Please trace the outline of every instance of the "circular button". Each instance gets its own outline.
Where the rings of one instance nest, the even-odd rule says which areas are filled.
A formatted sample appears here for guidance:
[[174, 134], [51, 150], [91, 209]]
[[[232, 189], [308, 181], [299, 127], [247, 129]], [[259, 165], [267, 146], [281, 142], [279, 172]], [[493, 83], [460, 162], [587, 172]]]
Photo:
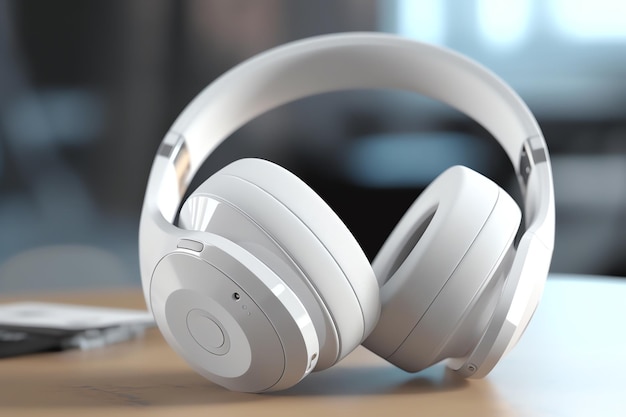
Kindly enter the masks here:
[[187, 326], [190, 333], [193, 338], [201, 347], [210, 352], [219, 355], [225, 354], [228, 350], [229, 346], [225, 346], [226, 338], [222, 328], [215, 319], [206, 312], [198, 309], [194, 309], [187, 315]]

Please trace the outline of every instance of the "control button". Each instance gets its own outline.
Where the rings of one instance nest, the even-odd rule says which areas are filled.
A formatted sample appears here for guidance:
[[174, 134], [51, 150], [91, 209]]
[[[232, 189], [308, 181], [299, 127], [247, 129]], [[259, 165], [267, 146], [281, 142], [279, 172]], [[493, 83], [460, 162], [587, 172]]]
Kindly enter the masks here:
[[194, 340], [203, 348], [208, 351], [217, 355], [224, 355], [228, 350], [229, 346], [225, 346], [226, 338], [220, 325], [207, 313], [198, 309], [194, 309], [187, 315], [187, 326], [190, 333]]
[[203, 243], [196, 241], [188, 239], [181, 239], [178, 243], [177, 247], [182, 249], [186, 249], [197, 252], [201, 252], [202, 251], [204, 247]]

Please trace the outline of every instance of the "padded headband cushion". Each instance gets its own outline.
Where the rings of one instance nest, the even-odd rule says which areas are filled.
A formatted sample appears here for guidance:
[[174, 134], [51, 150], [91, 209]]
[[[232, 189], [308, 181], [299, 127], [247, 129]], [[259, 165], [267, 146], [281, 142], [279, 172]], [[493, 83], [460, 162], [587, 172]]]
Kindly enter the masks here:
[[338, 217], [322, 199], [300, 179], [282, 167], [261, 159], [242, 159], [230, 164], [205, 181], [194, 193], [214, 195], [245, 213], [278, 244], [300, 269], [323, 301], [333, 320], [339, 337], [340, 352], [334, 363], [359, 345], [374, 327], [380, 313], [379, 288], [371, 266], [355, 239]]
[[174, 123], [170, 131], [184, 135], [190, 150], [192, 173], [199, 167], [213, 148], [237, 129], [258, 116], [286, 103], [321, 93], [353, 89], [388, 89], [410, 91], [433, 98], [457, 109], [475, 120], [491, 132], [508, 154], [514, 166], [518, 166], [521, 147], [525, 140], [540, 133], [537, 123], [525, 104], [513, 90], [488, 69], [451, 50], [383, 33], [350, 33], [321, 36], [294, 42], [269, 50], [242, 63], [221, 76], [198, 95]]

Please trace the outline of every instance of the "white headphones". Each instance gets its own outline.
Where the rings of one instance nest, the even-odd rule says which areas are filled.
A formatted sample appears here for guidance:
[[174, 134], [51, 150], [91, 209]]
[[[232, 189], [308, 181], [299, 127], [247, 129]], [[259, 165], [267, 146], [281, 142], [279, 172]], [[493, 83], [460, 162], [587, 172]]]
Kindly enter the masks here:
[[[233, 68], [201, 92], [175, 121], [159, 148], [151, 170], [140, 222], [140, 264], [145, 300], [166, 340], [199, 374], [231, 390], [251, 392], [273, 391], [291, 387], [312, 371], [331, 367], [360, 344], [401, 368], [414, 373], [446, 358], [450, 367], [465, 377], [484, 377], [521, 336], [537, 306], [549, 268], [554, 239], [555, 220], [552, 177], [547, 147], [534, 117], [514, 91], [484, 67], [452, 51], [386, 34], [359, 33], [322, 36], [292, 43], [265, 52]], [[522, 186], [526, 227], [516, 248], [514, 242], [521, 221], [520, 209], [502, 189], [481, 175], [464, 167], [451, 167], [430, 184], [397, 225], [371, 265], [352, 235], [320, 197], [290, 172], [268, 161], [253, 159], [239, 160], [218, 171], [193, 192], [178, 212], [183, 195], [203, 161], [230, 134], [255, 117], [288, 102], [324, 92], [370, 88], [408, 90], [439, 100], [472, 117], [492, 134], [508, 154]]]

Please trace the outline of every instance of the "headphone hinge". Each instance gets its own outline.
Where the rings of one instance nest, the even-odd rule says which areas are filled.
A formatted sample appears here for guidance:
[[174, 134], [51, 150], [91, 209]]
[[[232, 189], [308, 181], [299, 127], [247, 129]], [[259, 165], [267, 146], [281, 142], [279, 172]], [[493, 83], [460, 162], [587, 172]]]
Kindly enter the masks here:
[[525, 193], [531, 171], [535, 165], [543, 162], [547, 162], [547, 151], [544, 140], [538, 135], [529, 137], [523, 144], [521, 153], [518, 176]]

